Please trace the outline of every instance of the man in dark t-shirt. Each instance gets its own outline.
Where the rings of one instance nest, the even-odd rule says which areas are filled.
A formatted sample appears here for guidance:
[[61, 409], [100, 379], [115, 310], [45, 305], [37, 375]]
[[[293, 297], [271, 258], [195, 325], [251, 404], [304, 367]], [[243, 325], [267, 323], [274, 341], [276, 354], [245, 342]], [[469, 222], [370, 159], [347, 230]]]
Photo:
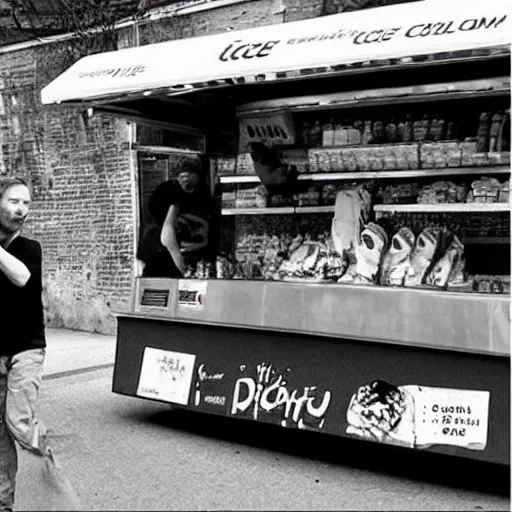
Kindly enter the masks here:
[[53, 456], [48, 446], [44, 428], [34, 414], [35, 404], [41, 383], [46, 344], [42, 301], [41, 248], [39, 242], [21, 236], [20, 232], [29, 210], [30, 192], [25, 182], [16, 178], [0, 178], [0, 313], [2, 333], [0, 337], [0, 511], [13, 509], [17, 466], [17, 454], [14, 441], [34, 454], [45, 457], [53, 464]]
[[211, 217], [212, 213], [212, 200], [201, 174], [200, 164], [194, 160], [183, 160], [176, 170], [177, 178], [166, 181], [158, 186], [149, 199], [148, 208], [154, 223], [142, 238], [137, 257], [145, 263], [143, 277], [181, 277], [185, 272], [188, 266], [193, 265], [202, 258], [207, 258]]

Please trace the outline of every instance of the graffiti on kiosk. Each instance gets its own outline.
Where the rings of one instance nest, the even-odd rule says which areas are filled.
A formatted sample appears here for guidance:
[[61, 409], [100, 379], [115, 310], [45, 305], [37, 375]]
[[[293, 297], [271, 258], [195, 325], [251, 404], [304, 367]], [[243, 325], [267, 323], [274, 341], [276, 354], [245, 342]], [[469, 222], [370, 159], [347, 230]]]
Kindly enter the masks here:
[[226, 403], [226, 397], [224, 396], [220, 396], [206, 395], [204, 398], [204, 402], [207, 404], [213, 405], [224, 406]]
[[[314, 386], [306, 387], [299, 389], [290, 389], [285, 375], [276, 371], [271, 364], [260, 363], [256, 369], [255, 375], [240, 378], [235, 382], [231, 414], [236, 415], [248, 412], [252, 409], [251, 416], [256, 420], [266, 414], [272, 414], [273, 418], [278, 418], [282, 426], [294, 426], [301, 429], [312, 428], [322, 429], [325, 422], [325, 417], [330, 404], [332, 395], [330, 391], [321, 392]], [[244, 373], [247, 367], [243, 366], [239, 369]], [[289, 373], [291, 369], [287, 369], [285, 373]]]
[[[226, 396], [215, 393], [219, 389], [217, 385], [223, 381], [225, 377], [225, 373], [213, 373], [207, 371], [204, 363], [198, 366], [195, 387], [195, 395], [194, 400], [195, 406], [199, 406], [203, 404], [218, 406], [225, 406], [227, 402]], [[205, 391], [210, 391], [207, 395]], [[214, 393], [211, 392], [214, 389]]]
[[164, 373], [170, 374], [173, 381], [180, 379], [184, 376], [186, 370], [186, 366], [180, 362], [180, 359], [172, 357], [163, 356], [156, 359], [159, 366], [159, 372]]
[[222, 380], [224, 377], [224, 373], [216, 373], [212, 374], [207, 372], [205, 369], [205, 365], [201, 364], [198, 368], [197, 372], [199, 381], [215, 381]]

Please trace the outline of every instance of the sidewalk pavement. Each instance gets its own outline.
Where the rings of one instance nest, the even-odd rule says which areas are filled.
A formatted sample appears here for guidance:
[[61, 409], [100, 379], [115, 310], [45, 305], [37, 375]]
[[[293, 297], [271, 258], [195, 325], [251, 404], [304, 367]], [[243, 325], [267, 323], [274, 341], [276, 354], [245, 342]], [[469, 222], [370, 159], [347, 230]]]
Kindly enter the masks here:
[[101, 367], [109, 365], [113, 365], [115, 356], [116, 337], [112, 335], [105, 335], [94, 333], [61, 329], [46, 329], [47, 347], [47, 353], [44, 368], [44, 379], [61, 374], [71, 373], [93, 367]]

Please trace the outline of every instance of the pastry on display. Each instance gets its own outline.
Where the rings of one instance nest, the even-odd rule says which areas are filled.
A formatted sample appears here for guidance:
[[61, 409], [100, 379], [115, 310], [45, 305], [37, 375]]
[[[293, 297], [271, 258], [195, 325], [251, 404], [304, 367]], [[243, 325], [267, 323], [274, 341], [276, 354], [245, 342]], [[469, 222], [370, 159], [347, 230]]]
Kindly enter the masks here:
[[383, 259], [380, 278], [380, 284], [387, 286], [403, 286], [406, 276], [409, 271], [411, 264], [411, 255], [415, 242], [415, 236], [411, 229], [407, 227], [403, 227], [392, 237], [390, 246]]
[[423, 284], [428, 272], [433, 264], [439, 251], [441, 240], [441, 231], [438, 229], [427, 227], [419, 234], [411, 255], [411, 264], [408, 272], [405, 278], [404, 286], [418, 286]]
[[362, 231], [355, 247], [356, 263], [356, 271], [358, 278], [357, 282], [368, 283], [375, 283], [376, 281], [383, 255], [388, 243], [388, 237], [386, 231], [376, 223], [370, 222]]
[[463, 257], [464, 250], [464, 246], [456, 236], [453, 236], [452, 240], [443, 256], [436, 262], [426, 279], [426, 284], [438, 287], [445, 288], [450, 281], [450, 279], [458, 270], [458, 266]]

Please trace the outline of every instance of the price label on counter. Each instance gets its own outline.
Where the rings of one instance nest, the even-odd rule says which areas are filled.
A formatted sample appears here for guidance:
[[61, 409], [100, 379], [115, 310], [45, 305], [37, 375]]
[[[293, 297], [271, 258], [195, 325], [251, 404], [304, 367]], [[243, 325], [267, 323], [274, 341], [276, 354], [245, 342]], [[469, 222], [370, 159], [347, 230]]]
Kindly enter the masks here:
[[204, 310], [205, 302], [207, 291], [207, 281], [191, 280], [180, 279], [178, 282], [178, 308], [181, 308], [191, 310]]
[[416, 439], [417, 446], [437, 444], [460, 446], [470, 449], [483, 450], [487, 443], [490, 394], [488, 391], [460, 390], [418, 386], [419, 393], [415, 393]]

